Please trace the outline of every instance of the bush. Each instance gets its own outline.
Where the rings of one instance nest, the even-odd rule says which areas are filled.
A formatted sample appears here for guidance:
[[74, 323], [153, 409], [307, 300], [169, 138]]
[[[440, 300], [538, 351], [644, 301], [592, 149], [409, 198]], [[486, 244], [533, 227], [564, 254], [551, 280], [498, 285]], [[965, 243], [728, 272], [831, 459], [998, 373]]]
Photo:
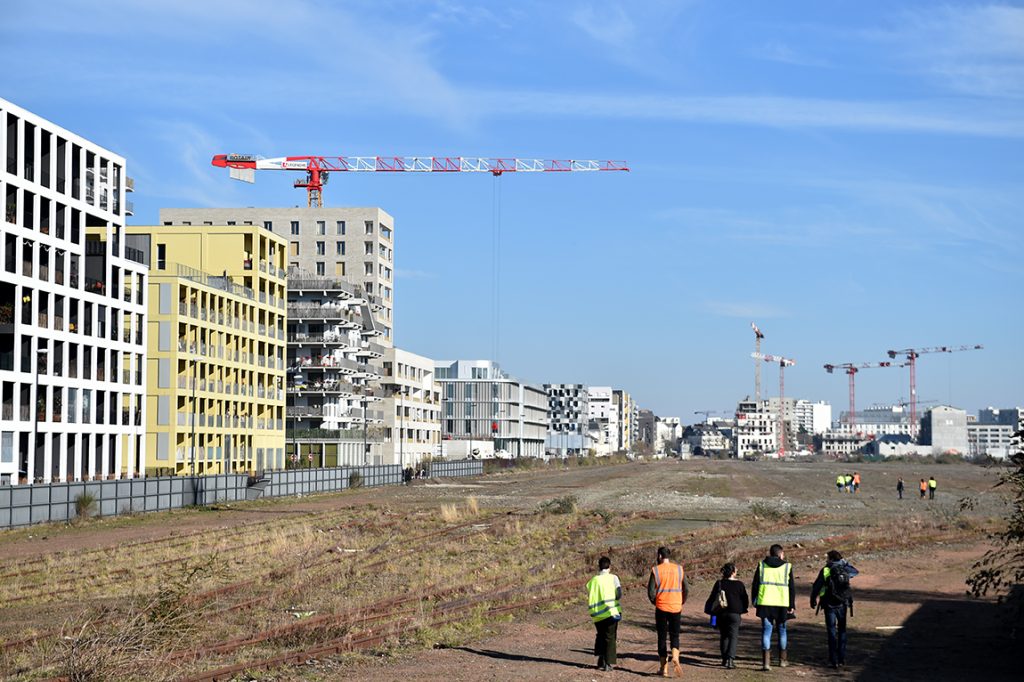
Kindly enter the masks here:
[[576, 496], [571, 495], [561, 497], [552, 499], [540, 504], [538, 508], [542, 513], [559, 514], [575, 514], [578, 510], [578, 500]]
[[363, 478], [362, 474], [358, 471], [352, 471], [349, 475], [348, 482], [349, 488], [359, 488], [363, 486]]
[[95, 512], [97, 501], [95, 496], [87, 492], [83, 492], [75, 498], [75, 506], [76, 516], [81, 519], [87, 519]]

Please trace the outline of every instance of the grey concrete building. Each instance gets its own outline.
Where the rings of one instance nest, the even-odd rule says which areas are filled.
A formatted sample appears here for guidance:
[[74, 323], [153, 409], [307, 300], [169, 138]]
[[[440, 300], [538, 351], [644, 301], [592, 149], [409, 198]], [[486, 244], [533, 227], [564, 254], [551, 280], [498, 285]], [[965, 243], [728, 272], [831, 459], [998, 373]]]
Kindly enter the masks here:
[[1010, 408], [998, 409], [990, 407], [979, 411], [977, 420], [967, 420], [969, 455], [974, 456], [989, 456], [999, 459], [1007, 458], [1014, 451], [1013, 435], [1024, 427], [1024, 408]]
[[380, 208], [166, 208], [159, 211], [162, 225], [259, 225], [289, 239], [288, 268], [303, 271], [317, 277], [328, 277], [349, 282], [357, 287], [354, 293], [380, 305], [374, 313], [383, 333], [379, 343], [390, 347], [393, 343], [394, 252], [394, 219]]
[[921, 419], [921, 427], [918, 440], [921, 445], [931, 445], [931, 451], [932, 455], [947, 454], [954, 454], [965, 455], [969, 454], [969, 449], [966, 411], [947, 406], [937, 406], [928, 410]]

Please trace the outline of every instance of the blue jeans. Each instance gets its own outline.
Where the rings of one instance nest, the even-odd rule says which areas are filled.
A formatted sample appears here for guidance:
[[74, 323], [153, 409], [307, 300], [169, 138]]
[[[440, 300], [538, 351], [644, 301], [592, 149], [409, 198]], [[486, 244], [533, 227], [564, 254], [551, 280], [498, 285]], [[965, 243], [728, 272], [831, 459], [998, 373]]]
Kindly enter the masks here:
[[[762, 618], [762, 649], [766, 651], [770, 650], [772, 634], [774, 629], [771, 619], [766, 618]], [[780, 650], [787, 650], [787, 632], [786, 623], [784, 620], [777, 625]]]
[[847, 637], [847, 613], [846, 604], [833, 607], [826, 606], [824, 610], [828, 641], [829, 658], [830, 664], [845, 664]]

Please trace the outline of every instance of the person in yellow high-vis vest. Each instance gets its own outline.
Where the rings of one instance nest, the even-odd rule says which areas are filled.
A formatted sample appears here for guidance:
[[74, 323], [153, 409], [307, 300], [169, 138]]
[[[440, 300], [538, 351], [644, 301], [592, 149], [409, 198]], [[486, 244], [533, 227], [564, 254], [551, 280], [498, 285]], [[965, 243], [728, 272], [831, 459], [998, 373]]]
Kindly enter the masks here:
[[789, 618], [795, 617], [795, 586], [792, 565], [786, 561], [782, 545], [774, 544], [769, 548], [769, 554], [758, 565], [752, 581], [751, 591], [756, 609], [756, 615], [762, 620], [762, 641], [763, 663], [762, 670], [766, 671], [770, 670], [770, 654], [772, 633], [777, 629], [780, 651], [780, 667], [788, 666], [787, 651], [787, 634], [786, 623]]
[[597, 658], [597, 669], [610, 672], [617, 661], [616, 651], [617, 626], [622, 616], [620, 604], [622, 591], [619, 578], [610, 572], [611, 563], [609, 558], [604, 556], [599, 559], [599, 572], [587, 584], [589, 613], [596, 628], [594, 653]]

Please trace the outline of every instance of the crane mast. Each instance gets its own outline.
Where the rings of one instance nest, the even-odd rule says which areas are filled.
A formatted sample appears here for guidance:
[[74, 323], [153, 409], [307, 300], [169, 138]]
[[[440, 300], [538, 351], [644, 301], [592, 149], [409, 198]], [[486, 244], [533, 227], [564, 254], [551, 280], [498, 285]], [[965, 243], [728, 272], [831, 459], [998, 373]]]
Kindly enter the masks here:
[[922, 348], [909, 348], [898, 350], [890, 350], [886, 352], [890, 358], [895, 358], [899, 355], [903, 355], [907, 360], [906, 364], [910, 369], [910, 434], [916, 440], [918, 428], [917, 417], [916, 365], [917, 358], [922, 354], [931, 353], [949, 353], [983, 349], [983, 344], [948, 346], [941, 346]]
[[848, 376], [849, 408], [847, 420], [852, 433], [856, 422], [855, 401], [855, 377], [858, 371], [862, 369], [873, 368], [892, 367], [892, 363], [887, 361], [881, 362], [853, 363], [845, 363], [825, 364], [824, 367], [827, 372], [831, 374], [838, 369], [842, 369]]
[[796, 361], [785, 357], [768, 354], [763, 354], [759, 352], [755, 352], [750, 355], [756, 360], [761, 360], [771, 363], [777, 363], [779, 367], [780, 396], [779, 401], [778, 432], [779, 430], [779, 457], [785, 457], [785, 443], [786, 439], [784, 413], [785, 409], [784, 398], [784, 372], [786, 367], [795, 365]]

